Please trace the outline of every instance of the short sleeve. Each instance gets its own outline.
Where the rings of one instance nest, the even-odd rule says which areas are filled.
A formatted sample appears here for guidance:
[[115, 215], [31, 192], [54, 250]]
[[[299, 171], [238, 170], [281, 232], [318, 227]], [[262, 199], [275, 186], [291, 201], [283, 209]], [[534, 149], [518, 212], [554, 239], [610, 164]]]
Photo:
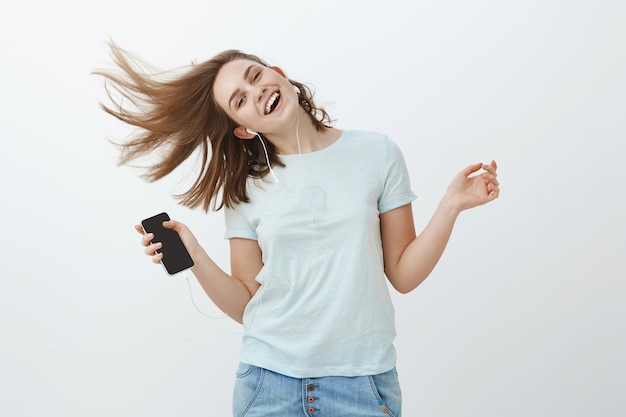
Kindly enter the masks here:
[[384, 149], [384, 183], [383, 190], [378, 199], [378, 209], [380, 214], [402, 206], [414, 201], [416, 197], [411, 188], [409, 176], [403, 155], [399, 147], [390, 139], [386, 138]]
[[246, 208], [245, 204], [238, 204], [232, 207], [224, 207], [225, 225], [226, 231], [224, 235], [225, 239], [236, 238], [245, 238], [254, 240], [258, 240], [258, 236], [255, 230], [250, 223], [246, 215]]

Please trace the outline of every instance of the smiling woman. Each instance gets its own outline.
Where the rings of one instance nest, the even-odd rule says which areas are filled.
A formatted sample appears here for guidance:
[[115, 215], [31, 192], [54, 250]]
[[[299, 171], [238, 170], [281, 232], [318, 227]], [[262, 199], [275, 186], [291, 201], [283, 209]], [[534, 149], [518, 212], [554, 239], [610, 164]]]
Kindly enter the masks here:
[[[156, 75], [158, 70], [146, 71], [151, 67], [138, 57], [111, 43], [111, 55], [121, 72], [100, 69], [93, 72], [107, 79], [106, 86], [112, 105], [101, 104], [102, 109], [125, 123], [139, 128], [139, 134], [130, 141], [117, 144], [121, 151], [120, 164], [126, 164], [157, 149], [165, 151], [161, 160], [150, 166], [144, 178], [149, 181], [155, 181], [169, 174], [199, 148], [202, 156], [202, 166], [200, 173], [190, 189], [179, 196], [181, 204], [193, 208], [201, 206], [208, 212], [212, 202], [215, 209], [249, 200], [244, 189], [247, 175], [263, 178], [270, 171], [263, 157], [263, 147], [257, 142], [236, 140], [235, 123], [217, 102], [213, 86], [221, 68], [229, 62], [247, 62], [248, 68], [243, 75], [250, 83], [264, 71], [274, 72], [263, 60], [255, 56], [234, 50], [225, 51], [208, 61], [191, 66], [182, 76], [171, 78]], [[330, 118], [324, 109], [316, 107], [310, 87], [293, 80], [287, 80], [297, 92], [298, 102], [317, 130], [322, 130], [330, 124]], [[271, 165], [282, 165], [272, 142], [267, 145]], [[240, 97], [237, 104], [229, 104], [225, 109], [239, 108], [245, 99]], [[114, 93], [119, 93], [120, 100], [113, 100]], [[250, 73], [253, 67], [257, 70], [251, 77]], [[240, 92], [234, 91], [230, 101]], [[128, 108], [128, 103], [132, 103], [135, 108]]]
[[[289, 78], [281, 68], [270, 66], [258, 57], [230, 49], [168, 80], [139, 70], [148, 66], [113, 44], [112, 55], [122, 72], [96, 71], [109, 82], [107, 91], [120, 93], [123, 100], [101, 108], [117, 118], [140, 129], [137, 137], [121, 145], [121, 164], [157, 149], [165, 149], [164, 157], [150, 168], [146, 178], [153, 181], [167, 175], [200, 147], [203, 165], [192, 188], [180, 198], [183, 205], [225, 208], [226, 236], [230, 241], [231, 273], [220, 269], [185, 225], [172, 219], [162, 225], [178, 232], [194, 261], [192, 271], [211, 300], [231, 318], [245, 325], [233, 404], [234, 416], [401, 416], [401, 396], [396, 369], [394, 309], [386, 280], [402, 294], [414, 290], [430, 273], [443, 253], [459, 212], [494, 200], [500, 194], [495, 162], [472, 164], [455, 176], [427, 227], [416, 237], [411, 204], [415, 199], [402, 153], [397, 145], [383, 134], [353, 130], [340, 130], [331, 126], [328, 114], [314, 104], [310, 88]], [[146, 252], [156, 264], [162, 260], [162, 244], [136, 225]], [[134, 103], [134, 109], [125, 108], [126, 103]]]

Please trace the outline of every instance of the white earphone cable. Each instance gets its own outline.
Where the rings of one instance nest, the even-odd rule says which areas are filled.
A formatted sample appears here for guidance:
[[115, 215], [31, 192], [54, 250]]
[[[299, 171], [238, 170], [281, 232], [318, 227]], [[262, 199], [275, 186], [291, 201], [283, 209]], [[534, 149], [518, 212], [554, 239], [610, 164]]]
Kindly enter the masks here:
[[189, 293], [191, 301], [196, 310], [202, 315], [208, 318], [213, 319], [224, 319], [228, 317], [229, 316], [225, 313], [218, 317], [210, 315], [204, 312], [200, 309], [196, 303], [193, 295], [193, 291], [191, 285], [188, 275], [186, 271], [185, 270], [182, 274], [182, 275], [185, 279], [188, 285]]

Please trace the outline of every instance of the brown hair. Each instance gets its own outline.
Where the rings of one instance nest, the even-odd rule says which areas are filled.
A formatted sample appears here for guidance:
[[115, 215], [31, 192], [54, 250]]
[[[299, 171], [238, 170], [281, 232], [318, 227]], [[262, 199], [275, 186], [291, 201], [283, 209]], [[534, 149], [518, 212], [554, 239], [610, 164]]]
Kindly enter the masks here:
[[[176, 196], [180, 204], [192, 208], [202, 205], [204, 211], [208, 211], [212, 201], [214, 210], [250, 201], [245, 188], [247, 177], [263, 178], [269, 171], [260, 142], [255, 140], [241, 140], [234, 135], [235, 123], [215, 101], [213, 87], [217, 74], [224, 64], [237, 59], [249, 59], [269, 68], [267, 63], [258, 57], [235, 50], [227, 50], [202, 63], [194, 64], [179, 71], [159, 72], [138, 57], [110, 42], [111, 55], [118, 68], [114, 70], [99, 69], [92, 72], [105, 78], [105, 91], [114, 105], [110, 106], [100, 103], [101, 109], [124, 122], [138, 128], [138, 133], [125, 143], [115, 143], [121, 150], [119, 165], [127, 164], [131, 161], [159, 150], [159, 159], [147, 167], [147, 173], [141, 176], [148, 181], [153, 182], [171, 173], [199, 148], [202, 160], [199, 174], [190, 189]], [[331, 125], [330, 117], [324, 109], [315, 105], [311, 88], [289, 78], [290, 83], [297, 88], [300, 106], [305, 109], [318, 132]], [[275, 166], [284, 166], [271, 142], [265, 140], [269, 157], [269, 163]], [[114, 92], [119, 96], [119, 100], [114, 99]], [[129, 103], [133, 109], [126, 108]]]

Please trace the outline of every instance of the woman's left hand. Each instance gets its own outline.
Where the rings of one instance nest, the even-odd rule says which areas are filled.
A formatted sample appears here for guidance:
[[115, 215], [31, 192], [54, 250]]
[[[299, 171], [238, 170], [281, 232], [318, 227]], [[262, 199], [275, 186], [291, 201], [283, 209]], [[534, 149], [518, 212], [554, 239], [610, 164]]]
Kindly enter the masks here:
[[[446, 194], [444, 198], [449, 205], [458, 212], [484, 204], [494, 200], [500, 195], [499, 183], [497, 179], [497, 165], [494, 160], [489, 164], [477, 163], [469, 166], [456, 175], [448, 187]], [[482, 169], [483, 173], [471, 176]]]

